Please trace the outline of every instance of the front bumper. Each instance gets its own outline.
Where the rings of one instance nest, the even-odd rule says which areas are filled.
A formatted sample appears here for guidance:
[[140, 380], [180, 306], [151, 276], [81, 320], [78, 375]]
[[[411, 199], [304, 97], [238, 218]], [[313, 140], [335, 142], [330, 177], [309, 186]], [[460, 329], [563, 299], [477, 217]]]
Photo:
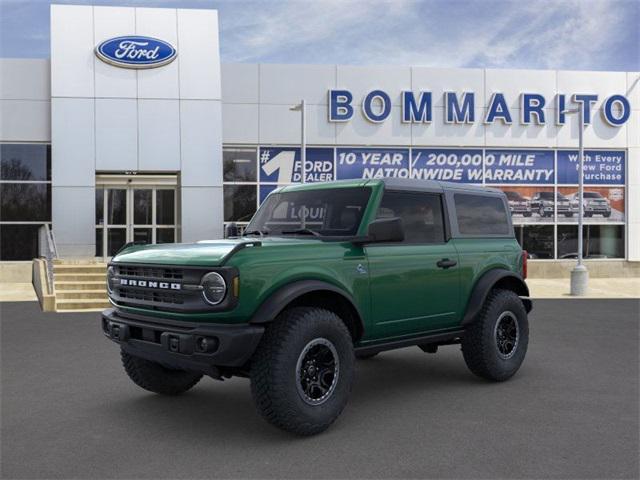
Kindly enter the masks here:
[[523, 206], [510, 206], [512, 214], [528, 214], [532, 213], [532, 211], [531, 207]]
[[230, 325], [198, 323], [190, 323], [121, 312], [114, 309], [107, 309], [102, 314], [102, 330], [106, 337], [121, 345], [122, 349], [131, 355], [154, 361], [173, 368], [200, 372], [215, 376], [219, 373], [216, 367], [241, 367], [248, 362], [258, 345], [264, 332], [264, 327], [250, 324]]
[[598, 214], [610, 214], [611, 212], [611, 208], [606, 206], [586, 206], [584, 210], [585, 213]]

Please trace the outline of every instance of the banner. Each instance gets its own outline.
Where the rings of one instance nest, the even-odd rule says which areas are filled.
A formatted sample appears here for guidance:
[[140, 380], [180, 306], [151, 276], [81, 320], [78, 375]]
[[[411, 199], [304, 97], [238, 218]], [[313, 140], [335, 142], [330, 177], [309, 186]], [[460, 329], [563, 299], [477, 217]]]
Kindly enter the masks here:
[[269, 194], [277, 188], [281, 186], [282, 185], [265, 184], [259, 186], [259, 205], [261, 205]]
[[482, 150], [478, 149], [412, 149], [411, 168], [411, 178], [421, 180], [432, 180], [467, 183], [482, 183], [482, 175], [483, 171], [482, 166]]
[[[585, 150], [584, 167], [584, 183], [594, 185], [625, 185], [625, 174], [626, 152], [622, 151], [609, 151]], [[573, 151], [559, 150], [557, 151], [558, 184], [578, 184], [579, 181], [578, 176], [579, 154], [577, 150]]]
[[336, 152], [337, 170], [337, 179], [372, 179], [390, 177], [405, 178], [409, 178], [409, 149], [348, 148], [338, 148]]
[[[260, 173], [259, 178], [260, 182], [271, 182], [280, 184], [297, 183], [302, 182], [302, 169], [300, 148], [288, 147], [261, 147], [259, 153]], [[334, 181], [334, 177], [333, 148], [306, 148], [305, 183]]]
[[554, 184], [554, 152], [546, 150], [501, 150], [486, 150], [484, 160], [485, 168], [484, 175], [486, 184]]

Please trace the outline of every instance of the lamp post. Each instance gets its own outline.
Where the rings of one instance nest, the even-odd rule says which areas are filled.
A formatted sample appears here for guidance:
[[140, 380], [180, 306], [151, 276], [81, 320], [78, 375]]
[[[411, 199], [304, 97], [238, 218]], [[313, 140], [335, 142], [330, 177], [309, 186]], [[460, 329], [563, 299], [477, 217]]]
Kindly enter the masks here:
[[301, 183], [306, 183], [306, 120], [305, 101], [306, 100], [302, 99], [299, 104], [291, 106], [289, 109], [291, 111], [301, 111], [301, 171], [302, 178]]
[[588, 270], [583, 261], [583, 240], [584, 194], [584, 154], [583, 135], [585, 126], [584, 121], [584, 103], [580, 103], [579, 107], [575, 109], [565, 110], [561, 113], [578, 113], [579, 117], [579, 131], [578, 135], [579, 143], [579, 164], [578, 168], [579, 190], [578, 196], [579, 200], [578, 231], [578, 242], [577, 263], [571, 272], [570, 294], [573, 296], [584, 296], [588, 288]]

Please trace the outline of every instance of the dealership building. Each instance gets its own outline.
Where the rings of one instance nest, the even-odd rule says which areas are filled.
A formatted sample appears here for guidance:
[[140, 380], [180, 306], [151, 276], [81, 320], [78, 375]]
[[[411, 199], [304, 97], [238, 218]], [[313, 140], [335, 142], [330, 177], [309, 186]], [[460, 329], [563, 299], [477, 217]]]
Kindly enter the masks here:
[[[494, 186], [507, 191], [517, 238], [534, 259], [551, 262], [575, 257], [577, 248], [579, 106], [584, 114], [585, 173], [585, 254], [595, 262], [615, 260], [627, 264], [640, 261], [640, 72], [462, 69], [403, 66], [220, 64], [217, 11], [209, 10], [53, 5], [51, 9], [51, 59], [1, 59], [0, 108], [0, 262], [28, 261], [41, 252], [42, 225], [51, 227], [60, 258], [107, 258], [127, 242], [185, 242], [222, 237], [226, 222], [245, 224], [265, 197], [279, 185], [340, 179], [392, 177], [444, 180]], [[303, 169], [301, 150], [304, 141], [306, 162]]]

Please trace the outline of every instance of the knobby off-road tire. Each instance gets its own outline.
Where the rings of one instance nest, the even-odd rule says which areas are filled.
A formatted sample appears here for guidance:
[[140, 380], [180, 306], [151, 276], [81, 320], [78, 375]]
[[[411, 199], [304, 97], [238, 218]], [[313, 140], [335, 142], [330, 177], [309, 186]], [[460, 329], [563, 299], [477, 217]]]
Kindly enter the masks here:
[[197, 384], [202, 377], [202, 374], [178, 370], [169, 369], [157, 363], [133, 356], [121, 350], [121, 357], [124, 368], [129, 377], [135, 384], [144, 389], [155, 393], [167, 395], [177, 395], [185, 392]]
[[297, 307], [283, 311], [267, 329], [251, 362], [251, 390], [258, 411], [270, 423], [286, 431], [301, 435], [312, 435], [322, 432], [333, 423], [345, 407], [352, 386], [355, 362], [352, 339], [348, 330], [339, 317], [328, 310], [310, 307]]
[[494, 289], [489, 294], [478, 317], [466, 331], [462, 339], [462, 350], [465, 362], [470, 370], [476, 375], [492, 381], [503, 381], [513, 376], [522, 364], [527, 350], [529, 333], [527, 314], [522, 302], [514, 292], [508, 290]]

